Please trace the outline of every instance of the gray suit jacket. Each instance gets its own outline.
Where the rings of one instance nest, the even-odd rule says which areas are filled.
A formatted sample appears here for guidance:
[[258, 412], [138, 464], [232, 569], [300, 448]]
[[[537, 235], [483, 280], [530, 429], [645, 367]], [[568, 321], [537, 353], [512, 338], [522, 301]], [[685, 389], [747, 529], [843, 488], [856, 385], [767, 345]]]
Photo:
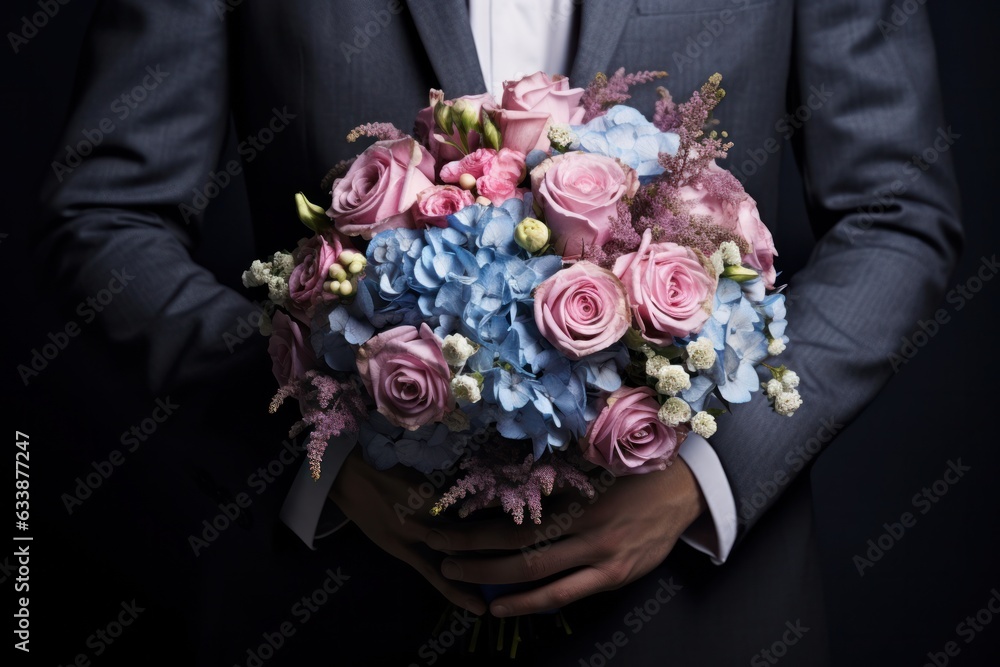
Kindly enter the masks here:
[[[387, 120], [407, 129], [433, 86], [450, 97], [484, 91], [464, 0], [288, 0], [283, 2], [108, 0], [100, 6], [81, 71], [81, 85], [57, 167], [45, 190], [39, 246], [46, 275], [68, 292], [68, 304], [104, 288], [110, 270], [126, 266], [137, 278], [99, 320], [106, 336], [140, 351], [147, 390], [160, 392], [204, 385], [223, 391], [244, 367], [264, 354], [262, 341], [237, 333], [238, 323], [254, 309], [247, 294], [222, 286], [209, 269], [191, 259], [203, 232], [200, 214], [228, 180], [218, 160], [232, 118], [243, 163], [228, 164], [229, 172], [246, 172], [258, 256], [292, 245], [301, 233], [291, 207], [292, 193], [303, 188], [314, 202], [328, 200], [318, 181], [332, 165], [358, 151], [343, 138], [358, 123]], [[818, 240], [806, 267], [790, 279], [789, 294], [790, 345], [782, 360], [800, 373], [805, 406], [791, 419], [777, 416], [760, 397], [723, 417], [712, 440], [735, 492], [741, 538], [827, 442], [867, 404], [892, 374], [889, 356], [939, 301], [962, 244], [956, 191], [940, 104], [931, 36], [923, 12], [890, 33], [891, 0], [583, 0], [579, 42], [570, 78], [583, 86], [597, 71], [667, 69], [673, 94], [683, 98], [718, 70], [730, 95], [716, 113], [737, 144], [729, 161], [771, 225], [776, 218], [781, 143], [789, 138], [804, 179], [810, 226]], [[654, 94], [651, 86], [637, 92], [632, 103], [649, 114]]]

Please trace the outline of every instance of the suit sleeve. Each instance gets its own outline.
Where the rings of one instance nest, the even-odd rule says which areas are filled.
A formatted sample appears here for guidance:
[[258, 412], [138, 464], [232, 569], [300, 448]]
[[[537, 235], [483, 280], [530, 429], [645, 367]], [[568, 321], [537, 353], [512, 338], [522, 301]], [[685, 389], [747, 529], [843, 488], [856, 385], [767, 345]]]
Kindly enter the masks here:
[[162, 1], [115, 0], [101, 3], [96, 11], [80, 66], [75, 103], [43, 191], [43, 217], [34, 233], [39, 262], [70, 308], [104, 289], [115, 271], [128, 275], [128, 286], [97, 314], [94, 326], [123, 353], [134, 353], [145, 388], [153, 394], [221, 382], [264, 353], [261, 336], [234, 332], [241, 317], [245, 321], [255, 308], [247, 298], [217, 282], [211, 272], [191, 258], [201, 232], [203, 206], [194, 193], [205, 188], [210, 171], [216, 167], [229, 123], [226, 23], [209, 2], [192, 0]]
[[900, 341], [938, 308], [961, 248], [962, 236], [950, 150], [956, 138], [942, 116], [933, 43], [925, 9], [921, 8], [893, 31], [891, 0], [802, 0], [796, 3], [794, 68], [790, 106], [811, 109], [811, 116], [793, 136], [793, 144], [804, 179], [810, 222], [819, 240], [806, 267], [791, 280], [788, 290], [789, 349], [776, 360], [799, 372], [804, 406], [791, 418], [776, 415], [761, 395], [722, 417], [712, 443], [730, 480], [738, 513], [738, 543], [817, 454], [870, 402], [898, 368]]

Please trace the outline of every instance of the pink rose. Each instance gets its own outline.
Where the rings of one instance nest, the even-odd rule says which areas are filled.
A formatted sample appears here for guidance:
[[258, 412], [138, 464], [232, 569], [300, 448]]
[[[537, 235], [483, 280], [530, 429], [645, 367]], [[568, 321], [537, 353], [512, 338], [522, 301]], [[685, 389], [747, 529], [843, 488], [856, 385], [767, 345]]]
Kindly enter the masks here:
[[278, 309], [272, 316], [272, 332], [268, 344], [268, 351], [272, 361], [272, 373], [282, 388], [294, 381], [304, 379], [305, 373], [315, 366], [315, 354], [308, 340], [309, 330]]
[[328, 213], [334, 220], [337, 230], [349, 236], [362, 236], [366, 241], [382, 230], [413, 226], [410, 208], [415, 203], [417, 193], [433, 185], [434, 163], [432, 156], [410, 137], [401, 139], [377, 142], [364, 151], [353, 163], [345, 176], [335, 181], [332, 190], [333, 201]]
[[658, 418], [659, 403], [656, 399], [656, 393], [649, 387], [624, 387], [614, 392], [602, 401], [603, 405], [597, 417], [589, 426], [584, 441], [580, 442], [584, 449], [583, 456], [589, 461], [605, 468], [617, 476], [646, 473], [665, 469], [672, 461], [680, 444], [677, 429], [666, 426]]
[[293, 254], [295, 266], [289, 278], [289, 296], [292, 302], [304, 313], [306, 318], [311, 318], [316, 305], [334, 300], [338, 297], [323, 288], [324, 282], [329, 280], [328, 270], [337, 260], [343, 249], [354, 249], [349, 241], [337, 232], [332, 230], [322, 234], [318, 234], [308, 239], [302, 239]]
[[[581, 88], [570, 88], [568, 78], [558, 75], [551, 77], [542, 71], [515, 81], [505, 82], [501, 105], [504, 110], [543, 113], [548, 116], [548, 124], [581, 124], [586, 111], [580, 105], [580, 101], [585, 91]], [[548, 150], [547, 126], [533, 147], [542, 150]]]
[[549, 124], [549, 114], [544, 112], [512, 110], [501, 109], [496, 112], [493, 117], [501, 134], [502, 146], [526, 154], [535, 149], [547, 150], [549, 143], [547, 136]]
[[443, 418], [451, 409], [450, 381], [451, 372], [441, 350], [441, 342], [426, 324], [422, 324], [419, 330], [412, 326], [402, 326], [387, 330], [373, 337], [357, 351], [357, 368], [362, 380], [376, 404], [378, 411], [396, 426], [412, 430]]
[[501, 107], [508, 110], [537, 111], [548, 113], [553, 123], [560, 124], [581, 124], [585, 111], [580, 105], [580, 101], [585, 91], [583, 88], [569, 88], [569, 78], [561, 75], [550, 76], [546, 73], [540, 71], [515, 81], [504, 82]]
[[743, 261], [749, 266], [761, 272], [762, 278], [767, 288], [773, 288], [776, 277], [773, 259], [777, 254], [770, 232], [760, 219], [755, 200], [747, 194], [733, 175], [713, 161], [708, 166], [707, 172], [698, 180], [677, 190], [677, 198], [687, 205], [687, 212], [693, 216], [707, 216], [717, 225], [740, 235], [751, 247], [750, 252], [743, 256]]
[[499, 204], [517, 194], [517, 187], [525, 176], [525, 154], [503, 147], [499, 152], [489, 148], [480, 148], [459, 160], [447, 163], [441, 168], [440, 177], [444, 183], [458, 183], [462, 175], [467, 173], [476, 178], [477, 193], [490, 199], [493, 204]]
[[463, 174], [467, 173], [478, 179], [485, 173], [485, 169], [496, 157], [498, 151], [488, 148], [479, 148], [458, 160], [446, 163], [441, 169], [439, 176], [442, 182], [452, 184], [457, 184]]
[[495, 156], [493, 160], [487, 163], [484, 168], [483, 175], [477, 179], [476, 187], [479, 195], [486, 197], [494, 204], [498, 205], [517, 194], [517, 186], [526, 176], [525, 155], [517, 151], [507, 148], [502, 148]]
[[436, 185], [418, 193], [413, 214], [415, 225], [422, 226], [447, 227], [447, 216], [475, 203], [475, 199], [470, 192], [453, 185]]
[[748, 195], [740, 204], [737, 212], [738, 232], [751, 245], [751, 251], [743, 257], [744, 264], [760, 271], [765, 286], [769, 289], [773, 289], [776, 278], [776, 272], [774, 266], [774, 257], [778, 254], [775, 247], [771, 233], [761, 220], [759, 214], [755, 200]]
[[535, 321], [542, 336], [569, 358], [577, 359], [605, 349], [619, 340], [627, 332], [631, 319], [625, 288], [614, 274], [587, 261], [579, 261], [569, 268], [559, 271], [537, 287], [534, 297]]
[[603, 245], [612, 238], [613, 220], [617, 218], [617, 204], [633, 185], [626, 170], [612, 158], [590, 153], [572, 152], [546, 159], [531, 172], [531, 184], [537, 205], [541, 208], [547, 224], [553, 232], [555, 251], [567, 257], [578, 257], [585, 246]]
[[617, 258], [612, 272], [621, 279], [627, 291], [633, 311], [633, 317], [643, 338], [653, 344], [670, 345], [674, 337], [685, 337], [700, 330], [711, 313], [711, 303], [716, 287], [716, 278], [707, 271], [692, 249], [672, 243], [651, 244], [651, 231], [645, 230], [638, 251]]
[[[459, 149], [444, 143], [445, 139], [457, 145], [461, 145], [457, 128], [453, 132], [451, 136], [444, 136], [436, 124], [434, 116], [434, 108], [439, 101], [453, 107], [455, 100], [444, 100], [443, 92], [439, 90], [432, 90], [430, 96], [430, 104], [418, 113], [415, 125], [415, 133], [420, 140], [430, 151], [439, 164], [460, 159], [463, 154]], [[466, 104], [470, 105], [476, 114], [480, 115], [483, 109], [492, 110], [496, 108], [496, 101], [489, 93], [477, 95], [460, 97]], [[478, 132], [473, 131], [468, 134], [469, 150], [473, 151], [480, 146], [481, 140]]]

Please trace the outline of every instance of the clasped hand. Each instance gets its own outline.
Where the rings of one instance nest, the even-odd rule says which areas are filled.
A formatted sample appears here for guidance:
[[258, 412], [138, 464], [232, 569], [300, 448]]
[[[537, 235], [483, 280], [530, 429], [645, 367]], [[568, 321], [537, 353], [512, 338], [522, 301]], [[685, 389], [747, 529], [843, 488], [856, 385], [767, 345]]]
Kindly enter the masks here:
[[410, 489], [421, 482], [407, 471], [376, 471], [352, 454], [338, 476], [329, 497], [382, 549], [412, 566], [451, 602], [480, 616], [488, 609], [477, 584], [516, 584], [548, 580], [529, 589], [499, 597], [488, 606], [491, 613], [499, 617], [522, 615], [559, 608], [598, 592], [616, 589], [646, 574], [665, 559], [688, 526], [705, 510], [705, 500], [688, 466], [679, 458], [664, 471], [617, 478], [592, 503], [575, 491], [553, 494], [544, 505], [542, 524], [516, 524], [507, 516], [485, 519], [446, 519], [421, 511], [401, 517], [395, 508], [406, 505]]

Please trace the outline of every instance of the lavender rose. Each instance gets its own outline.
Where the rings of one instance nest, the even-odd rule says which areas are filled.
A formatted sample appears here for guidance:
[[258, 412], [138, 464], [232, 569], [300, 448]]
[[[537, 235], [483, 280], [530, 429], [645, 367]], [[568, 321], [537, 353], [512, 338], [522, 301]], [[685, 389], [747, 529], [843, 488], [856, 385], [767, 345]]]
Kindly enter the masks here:
[[580, 101], [585, 91], [583, 88], [570, 88], [568, 78], [561, 75], [551, 77], [546, 73], [540, 71], [515, 81], [508, 81], [503, 83], [502, 108], [509, 110], [543, 112], [548, 114], [553, 124], [581, 124], [585, 111], [580, 105]]
[[569, 358], [578, 359], [605, 349], [619, 340], [627, 332], [631, 319], [625, 288], [614, 274], [587, 261], [581, 261], [568, 268], [558, 272], [537, 287], [534, 297], [535, 321], [542, 336]]
[[773, 288], [776, 277], [773, 258], [778, 255], [771, 234], [760, 218], [756, 201], [746, 193], [737, 179], [730, 173], [713, 161], [709, 165], [705, 176], [689, 185], [685, 185], [677, 191], [678, 200], [686, 204], [688, 214], [694, 216], [707, 216], [716, 224], [740, 235], [750, 245], [750, 251], [743, 256], [744, 263], [760, 272], [765, 285], [769, 289]]
[[736, 222], [733, 209], [735, 193], [742, 191], [742, 186], [735, 177], [712, 160], [704, 176], [678, 189], [677, 196], [680, 201], [687, 205], [687, 213], [692, 216], [707, 216], [717, 225], [735, 231]]
[[268, 352], [272, 360], [272, 373], [282, 388], [295, 380], [304, 379], [305, 373], [315, 366], [315, 355], [308, 341], [309, 335], [308, 329], [281, 311], [276, 311], [272, 317], [272, 333], [268, 342]]
[[475, 203], [475, 199], [470, 192], [453, 185], [436, 185], [418, 193], [413, 213], [414, 223], [419, 227], [447, 227], [447, 216]]
[[617, 218], [617, 205], [622, 196], [633, 194], [639, 183], [632, 172], [611, 158], [595, 154], [572, 152], [546, 159], [531, 172], [532, 191], [554, 236], [554, 249], [565, 257], [579, 257], [585, 246], [602, 245], [612, 239], [613, 219]]
[[526, 154], [540, 146], [548, 147], [547, 131], [550, 121], [549, 113], [544, 112], [500, 109], [494, 115], [495, 121], [501, 133], [503, 147], [511, 149]]
[[593, 463], [602, 466], [617, 476], [646, 473], [666, 469], [676, 454], [679, 444], [678, 430], [667, 426], [658, 419], [659, 404], [654, 391], [648, 387], [626, 387], [611, 393], [602, 403], [598, 417], [589, 425], [585, 438], [581, 443], [584, 458]]
[[441, 342], [425, 323], [418, 329], [412, 326], [401, 326], [383, 332], [373, 337], [357, 351], [357, 367], [362, 380], [376, 404], [377, 410], [395, 425], [411, 430], [442, 419], [451, 409], [453, 401], [450, 395], [450, 370], [441, 350]]
[[[530, 116], [515, 114], [503, 114], [503, 122], [509, 132], [512, 120], [514, 133], [521, 133], [523, 137], [509, 137], [504, 133], [505, 144], [527, 153], [534, 149], [547, 151], [551, 145], [547, 136], [548, 127], [553, 124], [569, 125], [581, 123], [585, 112], [579, 103], [585, 91], [581, 88], [570, 88], [568, 78], [558, 75], [551, 77], [542, 71], [514, 81], [504, 82], [501, 106], [506, 112], [532, 112]], [[547, 122], [536, 126], [537, 120], [544, 116]]]
[[323, 289], [324, 281], [329, 280], [329, 269], [337, 260], [343, 250], [353, 248], [349, 241], [338, 233], [332, 230], [322, 234], [318, 234], [308, 239], [302, 239], [293, 254], [295, 266], [289, 278], [289, 298], [306, 318], [311, 318], [316, 306], [322, 303], [334, 300], [339, 297]]
[[773, 289], [776, 278], [776, 272], [774, 266], [774, 257], [778, 255], [771, 233], [761, 220], [755, 201], [748, 195], [739, 205], [737, 213], [737, 228], [739, 233], [751, 246], [750, 252], [743, 256], [744, 263], [749, 266], [760, 271], [765, 286], [769, 289]]
[[690, 248], [672, 243], [651, 244], [651, 233], [646, 229], [638, 251], [618, 257], [612, 272], [622, 280], [629, 297], [634, 319], [644, 340], [660, 345], [670, 345], [675, 337], [685, 337], [700, 330], [711, 314], [711, 303], [716, 287], [716, 277], [702, 263], [698, 255]]
[[333, 202], [327, 214], [334, 219], [336, 229], [347, 236], [362, 236], [366, 241], [382, 230], [414, 226], [410, 210], [419, 192], [433, 185], [434, 173], [434, 158], [412, 138], [407, 137], [402, 139], [376, 142], [357, 158], [343, 178], [335, 180], [332, 191]]

